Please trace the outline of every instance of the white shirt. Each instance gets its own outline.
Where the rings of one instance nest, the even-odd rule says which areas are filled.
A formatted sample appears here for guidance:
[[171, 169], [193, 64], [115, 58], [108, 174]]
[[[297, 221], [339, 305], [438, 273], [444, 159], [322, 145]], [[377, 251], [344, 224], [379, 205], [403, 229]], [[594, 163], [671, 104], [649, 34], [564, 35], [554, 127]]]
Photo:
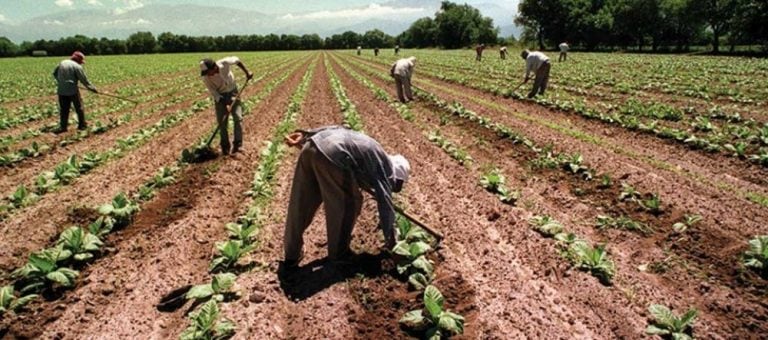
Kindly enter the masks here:
[[569, 45], [567, 43], [563, 42], [564, 43], [559, 44], [559, 48], [561, 52], [567, 52], [569, 49]]
[[394, 74], [402, 77], [411, 78], [414, 66], [414, 64], [410, 57], [397, 60], [391, 67], [391, 72]]
[[212, 76], [203, 75], [202, 77], [203, 81], [212, 97], [215, 102], [218, 102], [221, 97], [221, 94], [230, 92], [236, 90], [236, 84], [234, 76], [231, 70], [231, 65], [235, 65], [240, 62], [239, 57], [231, 56], [218, 60], [216, 63], [219, 69], [218, 73]]
[[544, 63], [550, 59], [547, 56], [541, 52], [535, 51], [537, 52], [530, 52], [526, 59], [525, 77], [528, 78], [530, 73], [533, 72], [535, 73]]

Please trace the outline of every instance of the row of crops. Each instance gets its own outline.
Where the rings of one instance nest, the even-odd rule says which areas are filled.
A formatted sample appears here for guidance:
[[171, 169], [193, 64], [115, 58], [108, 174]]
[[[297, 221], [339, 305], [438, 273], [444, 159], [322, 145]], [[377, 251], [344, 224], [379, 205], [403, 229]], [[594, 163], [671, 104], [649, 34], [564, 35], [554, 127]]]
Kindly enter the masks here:
[[[577, 280], [569, 279], [599, 300], [623, 295], [647, 312], [650, 320], [643, 327], [646, 333], [685, 339], [693, 334], [694, 321], [712, 327], [721, 312], [706, 305], [708, 297], [682, 298], [675, 293], [691, 291], [683, 285], [704, 280], [713, 284], [712, 295], [734, 292], [736, 300], [755, 306], [768, 266], [768, 235], [735, 240], [740, 243], [739, 255], [718, 259], [700, 257], [695, 249], [720, 223], [701, 215], [695, 207], [678, 205], [676, 200], [660, 192], [630, 183], [624, 176], [602, 169], [600, 160], [568, 151], [567, 145], [543, 145], [527, 131], [508, 124], [498, 106], [480, 104], [439, 89], [443, 81], [494, 92], [475, 71], [494, 65], [519, 75], [520, 62], [485, 61], [481, 64], [459, 63], [461, 56], [419, 50], [417, 71], [435, 78], [416, 90], [417, 102], [403, 104], [394, 99], [387, 61], [352, 57], [344, 53], [314, 53], [311, 61], [303, 54], [259, 54], [259, 59], [243, 58], [258, 77], [246, 95], [246, 108], [256, 107], [290, 77], [298, 80], [283, 96], [288, 98], [283, 118], [274, 126], [263, 125], [266, 145], [248, 157], [259, 160], [245, 167], [254, 176], [248, 188], [241, 188], [247, 197], [236, 217], [221, 225], [227, 235], [203, 256], [210, 260], [203, 283], [192, 286], [181, 299], [194, 302], [188, 311], [188, 327], [179, 332], [182, 339], [226, 338], [247, 328], [227, 316], [249, 304], [241, 299], [246, 288], [237, 284], [243, 277], [270, 270], [268, 265], [251, 262], [252, 253], [265, 252], [264, 226], [279, 224], [265, 212], [274, 207], [278, 173], [291, 170], [281, 164], [287, 154], [282, 138], [297, 127], [303, 104], [312, 93], [309, 88], [320, 62], [327, 73], [327, 85], [340, 108], [338, 120], [357, 131], [365, 131], [370, 112], [360, 112], [358, 107], [377, 108], [399, 121], [389, 129], [409, 128], [421, 133], [415, 137], [454, 161], [491, 200], [519, 216], [533, 237], [508, 241], [542, 245], [538, 259], [556, 258]], [[8, 128], [4, 157], [20, 158], [3, 166], [6, 170], [32, 163], [32, 159], [55, 159], [55, 166], [20, 180], [0, 203], [3, 221], [13, 221], [44, 200], [52, 200], [104, 165], [117, 162], [181, 126], [206, 124], [188, 139], [188, 150], [202, 149], [210, 132], [210, 103], [194, 76], [195, 55], [190, 64], [176, 69], [169, 65], [168, 78], [133, 96], [149, 103], [138, 110], [95, 98], [92, 129], [56, 139], [37, 139], [45, 134], [45, 117], [36, 117]], [[85, 283], [79, 276], [113, 252], [108, 249], [116, 231], [130, 229], [138, 213], [163, 190], [178, 184], [193, 166], [186, 157], [167, 160], [159, 170], [149, 169], [140, 184], [128, 190], [105, 189], [113, 196], [90, 210], [86, 224], [57, 226], [57, 235], [18, 259], [19, 266], [0, 280], [0, 320], [22, 320], [31, 307], [47, 308]], [[467, 327], [486, 327], [455, 312], [439, 274], [456, 261], [437, 254], [437, 240], [399, 215], [397, 219], [398, 242], [390, 251], [397, 263], [389, 274], [417, 299], [394, 304], [405, 311], [390, 322], [400, 325], [407, 335], [435, 339], [461, 335]], [[757, 137], [720, 141], [721, 148], [738, 156], [736, 140], [745, 144], [741, 157], [754, 160], [765, 147], [759, 135], [759, 119], [728, 116], [707, 118], [758, 133]], [[540, 181], [556, 183], [588, 209], [570, 213], [556, 199], [529, 189]], [[691, 112], [678, 113], [676, 105], [659, 102], [654, 110], [670, 112], [655, 119], [681, 131], [686, 123], [706, 125], [701, 115], [690, 118]], [[668, 256], [650, 263], [627, 256], [626, 248], [641, 245]], [[637, 84], [658, 79], [650, 77], [630, 86], [632, 92], [659, 91], [667, 95], [686, 96], [679, 80], [669, 84], [669, 92]], [[643, 113], [626, 111], [608, 121], [608, 113], [586, 110], [605, 122], [626, 128], [628, 117], [650, 118]], [[108, 144], [84, 153], [66, 151], [115, 133], [113, 147]], [[762, 104], [750, 99], [751, 91], [726, 99], [748, 111]], [[730, 84], [749, 84], [747, 71], [723, 68]], [[134, 87], [137, 78], [130, 73], [113, 81], [116, 87]], [[535, 104], [567, 111], [557, 99], [540, 98]], [[468, 276], [479, 277], [484, 268], [453, 268]], [[597, 87], [613, 82], [636, 81], [613, 74], [612, 79], [590, 85]], [[228, 158], [214, 160], [204, 171], [216, 172]], [[621, 105], [648, 105], [641, 94]], [[718, 265], [740, 268], [738, 281], [730, 271], [718, 271]], [[664, 60], [663, 67], [675, 69], [693, 67]], [[576, 93], [556, 87], [554, 97]], [[456, 250], [450, 237], [443, 241], [451, 254]], [[258, 120], [263, 112], [246, 110], [246, 114]], [[686, 279], [679, 283], [669, 282], [673, 273]], [[612, 64], [596, 57], [595, 63], [607, 68]], [[685, 271], [673, 269], [678, 260], [685, 264]], [[723, 99], [722, 89], [706, 95]], [[643, 66], [640, 61], [628, 59], [626, 65]], [[727, 321], [740, 326], [752, 325], [747, 321]], [[710, 131], [730, 130], [717, 124]], [[15, 110], [12, 100], [2, 107]], [[641, 283], [649, 274], [659, 277]], [[717, 235], [728, 240], [734, 235]], [[701, 128], [685, 132], [701, 133]]]

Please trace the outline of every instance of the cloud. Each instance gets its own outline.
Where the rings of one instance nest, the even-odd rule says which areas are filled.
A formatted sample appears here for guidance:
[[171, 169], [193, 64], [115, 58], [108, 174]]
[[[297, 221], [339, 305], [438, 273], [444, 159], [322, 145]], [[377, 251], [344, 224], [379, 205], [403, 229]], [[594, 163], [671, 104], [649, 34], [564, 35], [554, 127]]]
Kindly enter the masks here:
[[74, 4], [72, 0], [57, 0], [54, 2], [56, 6], [63, 7], [73, 7]]
[[2, 23], [7, 22], [7, 18], [2, 14], [0, 14], [0, 23]]
[[89, 5], [96, 6], [103, 6], [103, 4], [98, 0], [86, 0], [86, 1]]
[[57, 20], [45, 20], [44, 19], [43, 24], [48, 25], [50, 25], [61, 26], [65, 24], [61, 21]]
[[99, 25], [105, 26], [110, 27], [108, 26], [121, 25], [148, 25], [152, 23], [151, 21], [141, 18], [137, 19], [121, 19], [113, 20], [109, 21], [99, 22]]
[[127, 12], [141, 8], [145, 6], [142, 0], [122, 0], [122, 2], [124, 6], [116, 8], [113, 12], [113, 14], [118, 15], [123, 14]]
[[360, 18], [383, 17], [389, 17], [417, 13], [425, 11], [424, 8], [409, 7], [397, 8], [375, 4], [370, 4], [367, 7], [334, 11], [319, 11], [296, 15], [292, 14], [287, 14], [280, 17], [280, 19], [289, 20], [336, 19], [353, 19]]

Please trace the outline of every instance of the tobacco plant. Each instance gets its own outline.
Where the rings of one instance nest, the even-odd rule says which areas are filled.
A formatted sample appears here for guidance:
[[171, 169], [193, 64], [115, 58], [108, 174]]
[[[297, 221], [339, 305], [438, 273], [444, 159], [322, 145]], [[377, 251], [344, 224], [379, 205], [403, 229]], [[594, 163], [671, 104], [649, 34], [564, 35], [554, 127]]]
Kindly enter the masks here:
[[236, 240], [229, 240], [225, 242], [219, 242], [215, 245], [218, 251], [218, 255], [211, 262], [209, 270], [212, 272], [230, 269], [230, 268], [234, 267], [243, 256], [254, 249], [255, 245], [244, 245], [242, 241]]
[[599, 229], [613, 228], [614, 229], [621, 229], [640, 232], [644, 234], [648, 234], [654, 231], [650, 227], [641, 222], [632, 219], [626, 216], [622, 216], [615, 218], [610, 216], [604, 215], [597, 215], [596, 227]]
[[533, 226], [533, 229], [541, 234], [546, 237], [553, 237], [563, 232], [564, 229], [561, 223], [547, 215], [543, 215], [541, 216], [535, 216], [528, 220], [529, 225]]
[[241, 219], [240, 223], [227, 223], [225, 226], [231, 238], [241, 241], [243, 245], [251, 245], [255, 239], [256, 233], [260, 226], [254, 221], [250, 219]]
[[763, 276], [768, 277], [768, 235], [760, 235], [749, 241], [749, 249], [744, 254], [742, 262], [744, 266], [760, 271]]
[[235, 332], [236, 324], [225, 318], [221, 318], [218, 305], [215, 300], [211, 300], [206, 303], [197, 311], [190, 313], [189, 318], [190, 326], [187, 327], [180, 336], [180, 340], [221, 340], [230, 338]]
[[198, 301], [206, 301], [210, 299], [219, 302], [231, 299], [237, 295], [237, 293], [234, 289], [236, 284], [236, 275], [232, 273], [223, 273], [215, 275], [214, 276], [211, 283], [193, 286], [185, 295], [185, 299], [194, 299]]
[[93, 253], [98, 252], [103, 243], [96, 235], [86, 232], [81, 228], [77, 226], [73, 226], [61, 232], [58, 242], [59, 245], [72, 253], [72, 258], [76, 261], [85, 261], [94, 257]]
[[422, 289], [432, 280], [434, 273], [434, 265], [425, 255], [433, 248], [425, 242], [421, 241], [408, 242], [407, 241], [398, 241], [392, 251], [396, 254], [403, 257], [397, 265], [397, 272], [402, 275], [408, 275], [408, 282], [416, 289]]
[[72, 256], [72, 253], [61, 246], [47, 249], [30, 254], [28, 261], [24, 266], [14, 271], [11, 275], [14, 278], [18, 278], [22, 283], [21, 293], [38, 292], [46, 288], [51, 288], [55, 285], [59, 285], [65, 287], [71, 287], [79, 273], [69, 268], [59, 267], [58, 263], [68, 259]]
[[113, 198], [111, 203], [100, 206], [98, 210], [99, 214], [111, 217], [114, 221], [113, 226], [120, 227], [130, 224], [133, 214], [137, 212], [140, 208], [136, 202], [129, 199], [127, 197], [123, 192], [121, 192]]
[[28, 303], [38, 297], [37, 293], [18, 297], [14, 295], [14, 290], [13, 286], [3, 286], [0, 290], [0, 318], [5, 313], [9, 311], [16, 312], [20, 310]]
[[658, 194], [651, 194], [649, 198], [639, 201], [639, 204], [646, 210], [654, 215], [658, 215], [662, 213], [663, 209], [661, 205], [661, 201]]
[[562, 241], [568, 245], [563, 255], [571, 261], [577, 268], [588, 271], [594, 276], [598, 278], [603, 284], [610, 285], [615, 272], [615, 266], [613, 261], [609, 259], [604, 245], [591, 246], [585, 241], [577, 238], [572, 235], [559, 235], [558, 239]]
[[31, 205], [39, 199], [39, 196], [27, 190], [27, 188], [22, 184], [17, 188], [15, 192], [7, 197], [8, 200], [12, 209], [17, 209]]
[[685, 232], [688, 228], [699, 222], [702, 218], [700, 215], [692, 214], [694, 215], [685, 215], [685, 220], [682, 222], [678, 222], [673, 224], [673, 230], [677, 233], [681, 233]]
[[654, 304], [649, 307], [649, 311], [654, 318], [653, 323], [646, 328], [646, 333], [650, 335], [657, 335], [669, 337], [676, 340], [688, 340], [692, 339], [692, 325], [696, 318], [698, 313], [696, 309], [691, 308], [683, 315], [679, 317], [672, 313], [668, 307], [658, 304]]
[[413, 310], [406, 313], [399, 321], [403, 325], [416, 331], [426, 331], [424, 338], [432, 340], [438, 340], [455, 335], [463, 334], [465, 321], [464, 317], [448, 310], [444, 307], [445, 300], [441, 292], [434, 286], [430, 285], [425, 288], [423, 296], [424, 309]]

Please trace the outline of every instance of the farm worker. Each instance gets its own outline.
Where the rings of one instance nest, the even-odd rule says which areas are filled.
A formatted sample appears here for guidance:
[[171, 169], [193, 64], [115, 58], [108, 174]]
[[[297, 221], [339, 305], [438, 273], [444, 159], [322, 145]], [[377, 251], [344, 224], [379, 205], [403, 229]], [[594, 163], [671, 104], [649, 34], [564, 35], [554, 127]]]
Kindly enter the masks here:
[[502, 46], [499, 51], [500, 51], [500, 58], [503, 60], [505, 60], [507, 55], [507, 48], [506, 46]]
[[200, 61], [201, 78], [208, 90], [215, 104], [215, 112], [220, 134], [220, 143], [222, 154], [227, 155], [230, 151], [230, 144], [228, 136], [228, 115], [233, 116], [234, 126], [234, 147], [231, 152], [237, 153], [242, 146], [242, 108], [239, 102], [233, 104], [233, 99], [237, 96], [238, 90], [234, 76], [230, 69], [232, 65], [236, 65], [245, 73], [248, 80], [252, 79], [253, 74], [247, 70], [245, 66], [238, 57], [231, 56], [219, 60], [215, 62], [211, 59], [207, 58]]
[[485, 49], [485, 45], [484, 44], [480, 44], [475, 48], [476, 52], [476, 61], [481, 61], [482, 57], [483, 50]]
[[357, 54], [358, 56], [361, 55], [361, 46], [358, 46], [357, 49]]
[[530, 93], [526, 97], [531, 98], [538, 94], [542, 94], [543, 95], [546, 89], [549, 77], [550, 70], [550, 66], [549, 58], [541, 52], [532, 52], [525, 50], [521, 52], [521, 56], [526, 62], [524, 83], [527, 83], [530, 78], [530, 74], [532, 71], [535, 75], [534, 85]]
[[395, 80], [396, 87], [398, 98], [402, 103], [413, 100], [413, 97], [411, 87], [411, 79], [416, 60], [416, 57], [410, 56], [412, 57], [400, 59], [393, 63], [390, 70], [390, 74]]
[[559, 62], [561, 62], [566, 61], [567, 57], [567, 53], [569, 49], [569, 46], [567, 42], [563, 42], [558, 45], [558, 46], [560, 50], [559, 58]]
[[400, 49], [399, 45], [395, 45], [394, 50], [394, 54], [397, 55], [399, 54], [399, 49]]
[[285, 137], [286, 144], [301, 149], [292, 184], [284, 236], [284, 265], [289, 268], [297, 266], [302, 259], [303, 234], [311, 222], [320, 204], [323, 203], [326, 214], [328, 257], [333, 262], [351, 254], [349, 247], [355, 222], [360, 212], [363, 200], [361, 189], [368, 191], [374, 196], [378, 207], [379, 222], [378, 226], [383, 232], [387, 249], [392, 249], [395, 244], [395, 232], [393, 227], [395, 216], [392, 193], [401, 191], [409, 176], [410, 164], [402, 155], [389, 155], [377, 141], [366, 135], [341, 126], [327, 126], [307, 131], [299, 130]]
[[98, 93], [97, 89], [89, 82], [82, 66], [85, 62], [85, 56], [81, 51], [76, 51], [71, 55], [70, 59], [64, 60], [60, 62], [53, 72], [53, 76], [57, 82], [57, 90], [59, 106], [60, 120], [58, 129], [54, 130], [54, 133], [62, 133], [67, 131], [70, 109], [73, 104], [78, 120], [78, 130], [83, 130], [87, 128], [85, 117], [82, 105], [82, 100], [78, 86], [78, 82], [82, 82], [90, 92]]
[[374, 55], [377, 56], [378, 56], [379, 52], [379, 48], [377, 47], [375, 48], [374, 49]]

